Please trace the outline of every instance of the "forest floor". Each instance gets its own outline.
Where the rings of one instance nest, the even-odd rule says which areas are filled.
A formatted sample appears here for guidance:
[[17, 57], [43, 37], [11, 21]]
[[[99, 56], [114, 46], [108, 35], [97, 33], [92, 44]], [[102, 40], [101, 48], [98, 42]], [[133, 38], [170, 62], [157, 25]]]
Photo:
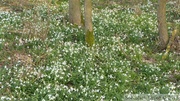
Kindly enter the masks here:
[[[27, 4], [26, 6], [19, 6], [18, 4], [4, 5], [0, 5], [0, 90], [0, 100], [20, 100], [24, 101], [29, 100], [57, 101], [68, 100], [82, 101], [91, 99], [96, 101], [103, 100], [122, 100], [122, 98], [126, 99], [126, 94], [138, 94], [147, 98], [146, 93], [153, 97], [147, 99], [151, 100], [156, 95], [164, 96], [170, 101], [180, 99], [180, 57], [179, 32], [177, 35], [170, 51], [166, 59], [161, 59], [166, 50], [158, 50], [158, 41], [157, 18], [155, 5], [151, 4], [144, 4], [138, 7], [138, 11], [135, 7], [119, 5], [114, 2], [110, 5], [94, 5], [93, 12], [93, 25], [96, 42], [92, 48], [87, 47], [84, 38], [84, 31], [82, 27], [74, 26], [67, 21], [68, 6], [68, 2], [61, 2], [61, 4], [55, 6], [47, 4], [39, 4], [35, 6]], [[178, 20], [179, 14], [167, 9], [167, 18], [168, 22]], [[168, 32], [170, 36], [174, 28], [168, 25]], [[178, 25], [180, 22], [173, 22]], [[173, 5], [168, 4], [168, 8]]]

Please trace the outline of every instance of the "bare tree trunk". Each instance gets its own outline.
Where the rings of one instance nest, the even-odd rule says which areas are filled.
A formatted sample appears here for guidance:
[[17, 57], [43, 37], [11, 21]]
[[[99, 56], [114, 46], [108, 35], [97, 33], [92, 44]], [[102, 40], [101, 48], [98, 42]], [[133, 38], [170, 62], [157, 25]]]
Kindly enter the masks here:
[[169, 37], [168, 36], [167, 28], [166, 19], [166, 4], [167, 0], [158, 0], [158, 9], [157, 13], [158, 17], [158, 26], [160, 41], [160, 47], [161, 49], [165, 49], [168, 42]]
[[80, 0], [69, 0], [69, 22], [73, 23], [71, 24], [82, 25], [81, 20], [81, 11]]
[[84, 3], [85, 7], [85, 34], [86, 32], [85, 40], [88, 46], [92, 47], [95, 42], [95, 40], [93, 32], [92, 16], [92, 1], [90, 0], [85, 0], [85, 5]]

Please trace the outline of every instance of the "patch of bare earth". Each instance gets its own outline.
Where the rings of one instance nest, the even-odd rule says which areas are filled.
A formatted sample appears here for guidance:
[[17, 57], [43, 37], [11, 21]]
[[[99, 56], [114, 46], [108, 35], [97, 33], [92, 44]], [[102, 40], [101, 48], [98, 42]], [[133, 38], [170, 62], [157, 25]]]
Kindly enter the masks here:
[[6, 6], [1, 6], [0, 4], [0, 12], [9, 12], [13, 10], [11, 8]]

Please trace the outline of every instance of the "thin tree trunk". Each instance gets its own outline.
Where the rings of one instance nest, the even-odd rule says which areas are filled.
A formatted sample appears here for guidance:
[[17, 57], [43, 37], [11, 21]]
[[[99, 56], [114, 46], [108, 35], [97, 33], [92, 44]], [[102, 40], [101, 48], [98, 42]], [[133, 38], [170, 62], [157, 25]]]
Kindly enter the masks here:
[[168, 42], [169, 37], [168, 36], [167, 28], [166, 19], [166, 4], [167, 0], [158, 0], [158, 9], [157, 13], [158, 17], [158, 26], [160, 41], [160, 47], [161, 49], [165, 49]]
[[71, 22], [73, 24], [80, 25], [81, 26], [82, 25], [81, 20], [81, 11], [80, 0], [69, 0], [69, 22]]
[[85, 0], [85, 5], [84, 3], [85, 7], [85, 34], [86, 32], [85, 40], [88, 45], [88, 46], [92, 47], [95, 42], [94, 33], [93, 35], [93, 30], [92, 15], [92, 1], [90, 0]]

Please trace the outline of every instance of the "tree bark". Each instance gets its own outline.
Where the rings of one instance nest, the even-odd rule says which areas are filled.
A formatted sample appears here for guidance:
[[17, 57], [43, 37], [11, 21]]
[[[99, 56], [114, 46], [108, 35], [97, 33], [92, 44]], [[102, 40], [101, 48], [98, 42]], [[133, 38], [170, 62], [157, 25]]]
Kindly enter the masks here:
[[158, 28], [159, 32], [160, 44], [159, 44], [161, 49], [165, 49], [168, 42], [169, 37], [168, 36], [167, 28], [166, 19], [166, 4], [167, 0], [158, 0], [158, 9], [157, 13], [158, 19]]
[[93, 35], [93, 30], [92, 15], [92, 1], [90, 0], [85, 0], [85, 5], [84, 3], [85, 9], [85, 14], [84, 12], [85, 16], [85, 31], [86, 35], [85, 36], [85, 40], [88, 46], [92, 47], [95, 42], [94, 33]]
[[69, 0], [69, 22], [72, 22], [70, 23], [75, 24], [81, 26], [82, 25], [81, 21], [82, 23], [81, 18], [81, 11], [80, 0]]

